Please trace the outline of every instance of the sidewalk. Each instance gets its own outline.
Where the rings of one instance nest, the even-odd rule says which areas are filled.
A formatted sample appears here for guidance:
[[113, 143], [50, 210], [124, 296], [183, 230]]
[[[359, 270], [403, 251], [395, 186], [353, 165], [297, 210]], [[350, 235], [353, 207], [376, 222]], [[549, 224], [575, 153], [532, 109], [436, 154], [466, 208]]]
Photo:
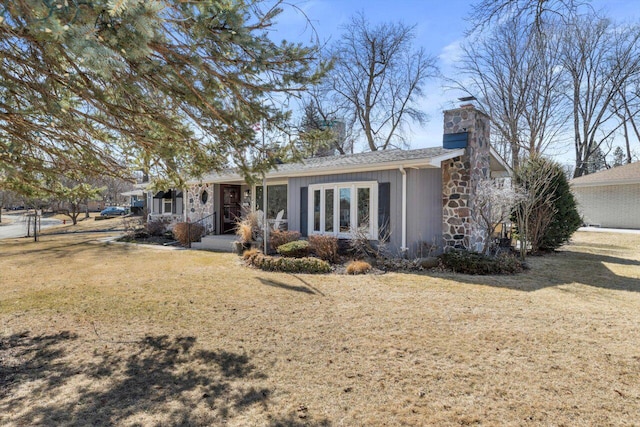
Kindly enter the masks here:
[[591, 232], [610, 232], [614, 233], [635, 234], [640, 234], [640, 230], [636, 229], [620, 229], [612, 228], [590, 227], [582, 227], [578, 229], [578, 231]]

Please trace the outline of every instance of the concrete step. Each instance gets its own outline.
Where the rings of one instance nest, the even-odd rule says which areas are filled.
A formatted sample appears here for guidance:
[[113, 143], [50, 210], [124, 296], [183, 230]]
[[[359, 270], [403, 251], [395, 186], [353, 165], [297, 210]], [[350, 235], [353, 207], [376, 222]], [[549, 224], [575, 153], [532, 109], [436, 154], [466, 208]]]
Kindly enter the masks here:
[[194, 249], [207, 250], [221, 252], [233, 252], [233, 244], [237, 239], [235, 235], [212, 235], [208, 236], [204, 236], [201, 240], [201, 242], [196, 242], [192, 243], [191, 248]]

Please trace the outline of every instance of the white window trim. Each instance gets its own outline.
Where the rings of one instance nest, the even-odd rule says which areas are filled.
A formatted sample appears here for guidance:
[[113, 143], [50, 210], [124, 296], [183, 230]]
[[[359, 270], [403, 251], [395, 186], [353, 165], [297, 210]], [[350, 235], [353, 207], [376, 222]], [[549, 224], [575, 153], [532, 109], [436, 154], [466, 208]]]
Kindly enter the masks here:
[[[367, 235], [371, 240], [378, 240], [378, 181], [359, 181], [355, 182], [342, 182], [318, 184], [313, 184], [308, 186], [308, 235], [320, 234], [333, 235], [339, 238], [353, 238], [352, 231], [345, 233], [339, 231], [340, 220], [339, 209], [339, 193], [340, 189], [349, 188], [351, 197], [350, 200], [350, 229], [354, 229], [357, 225], [358, 220], [357, 215], [358, 203], [357, 196], [359, 188], [368, 188], [370, 196], [369, 207], [369, 229]], [[324, 231], [326, 218], [325, 207], [325, 195], [327, 189], [332, 189], [334, 198], [333, 207], [334, 212], [333, 219], [333, 232], [328, 232]], [[320, 231], [314, 231], [314, 192], [320, 190]]]

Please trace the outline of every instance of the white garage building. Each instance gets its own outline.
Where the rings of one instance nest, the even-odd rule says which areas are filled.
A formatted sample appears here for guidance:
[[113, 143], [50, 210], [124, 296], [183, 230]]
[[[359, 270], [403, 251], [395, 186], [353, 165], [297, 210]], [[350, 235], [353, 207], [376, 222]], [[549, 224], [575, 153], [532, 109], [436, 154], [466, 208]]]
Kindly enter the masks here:
[[614, 228], [640, 229], [640, 162], [636, 162], [573, 179], [570, 183], [578, 204], [579, 211], [586, 225]]

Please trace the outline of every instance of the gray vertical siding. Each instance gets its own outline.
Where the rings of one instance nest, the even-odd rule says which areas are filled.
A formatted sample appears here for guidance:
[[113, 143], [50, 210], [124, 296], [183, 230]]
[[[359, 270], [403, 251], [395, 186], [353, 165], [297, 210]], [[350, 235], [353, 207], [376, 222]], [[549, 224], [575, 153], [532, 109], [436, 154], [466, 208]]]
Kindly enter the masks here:
[[315, 184], [339, 182], [362, 181], [390, 182], [390, 211], [391, 233], [389, 248], [394, 251], [399, 251], [401, 244], [401, 225], [400, 221], [401, 215], [402, 180], [399, 170], [387, 170], [385, 171], [379, 171], [356, 173], [348, 173], [322, 176], [289, 178], [288, 183], [288, 212], [291, 212], [288, 219], [288, 225], [290, 230], [300, 230], [300, 188]]
[[[410, 257], [426, 255], [422, 248], [432, 244], [441, 245], [442, 227], [442, 186], [441, 169], [437, 168], [430, 169], [407, 169], [407, 243]], [[389, 249], [395, 253], [399, 253], [401, 246], [402, 229], [401, 225], [402, 205], [402, 176], [399, 170], [380, 171], [319, 176], [290, 178], [288, 182], [288, 210], [291, 214], [288, 220], [289, 230], [300, 230], [300, 188], [315, 184], [338, 182], [365, 181], [390, 182], [390, 227], [391, 233], [389, 245]]]
[[407, 246], [412, 257], [426, 256], [426, 246], [434, 244], [440, 247], [442, 243], [442, 171], [439, 167], [430, 169], [407, 169]]

